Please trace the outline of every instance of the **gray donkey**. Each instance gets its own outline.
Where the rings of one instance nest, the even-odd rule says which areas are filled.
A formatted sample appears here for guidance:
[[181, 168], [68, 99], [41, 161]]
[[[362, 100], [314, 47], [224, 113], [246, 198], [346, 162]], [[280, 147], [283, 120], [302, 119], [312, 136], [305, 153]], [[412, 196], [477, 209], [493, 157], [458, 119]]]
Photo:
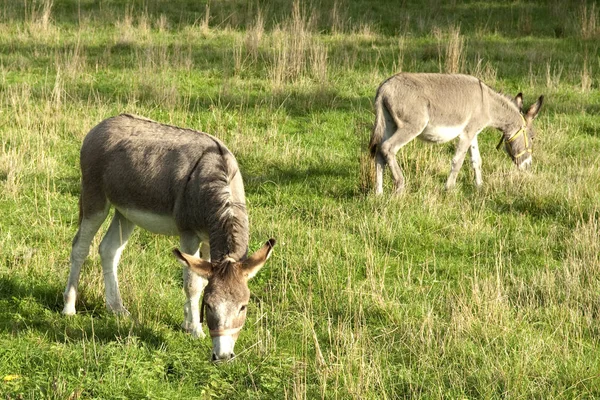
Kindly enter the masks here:
[[521, 92], [513, 100], [495, 91], [475, 77], [455, 74], [401, 73], [389, 78], [379, 86], [375, 100], [376, 119], [369, 146], [371, 154], [375, 159], [376, 167], [376, 194], [383, 193], [383, 175], [385, 164], [389, 165], [393, 177], [396, 193], [400, 193], [404, 187], [404, 177], [396, 159], [396, 154], [402, 147], [415, 138], [428, 142], [443, 143], [459, 137], [446, 186], [447, 190], [455, 186], [457, 175], [463, 163], [467, 151], [469, 149], [477, 187], [482, 185], [481, 160], [476, 136], [485, 128], [489, 126], [499, 129], [503, 133], [498, 149], [504, 141], [506, 151], [521, 170], [532, 164], [532, 142], [534, 135], [532, 123], [539, 112], [543, 102], [543, 95], [530, 107], [526, 113], [522, 113], [523, 101]]
[[[226, 360], [232, 357], [234, 345], [246, 318], [246, 309], [250, 293], [246, 282], [257, 273], [271, 254], [275, 241], [271, 239], [253, 255], [248, 257], [249, 230], [243, 182], [236, 160], [230, 151], [217, 139], [205, 133], [174, 127], [131, 115], [124, 114], [103, 121], [91, 130], [84, 139], [80, 156], [82, 183], [79, 201], [79, 228], [72, 245], [70, 274], [64, 294], [64, 315], [74, 315], [78, 283], [82, 265], [88, 253], [93, 238], [108, 214], [111, 203], [115, 209], [114, 217], [99, 247], [105, 285], [106, 304], [108, 309], [117, 313], [128, 313], [122, 303], [117, 276], [117, 264], [130, 235], [136, 225], [152, 232], [168, 235], [178, 235], [183, 253], [176, 249], [173, 253], [184, 266], [184, 287], [187, 299], [184, 309], [185, 319], [183, 327], [195, 336], [202, 337], [202, 313], [206, 308], [206, 320], [213, 343], [213, 360]], [[201, 309], [198, 302], [204, 289], [204, 298]], [[202, 259], [197, 256], [200, 243]]]

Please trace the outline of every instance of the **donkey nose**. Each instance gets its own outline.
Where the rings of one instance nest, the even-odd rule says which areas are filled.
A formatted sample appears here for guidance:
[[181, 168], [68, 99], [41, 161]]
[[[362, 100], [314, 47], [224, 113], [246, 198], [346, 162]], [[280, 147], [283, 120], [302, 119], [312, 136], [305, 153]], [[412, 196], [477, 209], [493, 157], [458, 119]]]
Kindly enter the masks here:
[[528, 170], [532, 163], [532, 159], [533, 158], [529, 157], [520, 164], [518, 166], [519, 169], [522, 170]]
[[217, 354], [213, 352], [212, 355], [212, 361], [215, 362], [222, 362], [231, 360], [236, 355], [232, 352], [230, 353], [217, 355]]

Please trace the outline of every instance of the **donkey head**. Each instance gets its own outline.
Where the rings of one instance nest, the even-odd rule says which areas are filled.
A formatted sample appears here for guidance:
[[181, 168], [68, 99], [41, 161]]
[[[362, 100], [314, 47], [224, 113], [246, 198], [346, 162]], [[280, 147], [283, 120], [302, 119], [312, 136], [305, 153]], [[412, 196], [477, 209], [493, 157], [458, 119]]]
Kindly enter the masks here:
[[208, 284], [205, 288], [202, 307], [206, 315], [206, 321], [213, 344], [212, 361], [226, 361], [234, 356], [234, 345], [245, 322], [248, 302], [250, 297], [250, 293], [247, 282], [258, 273], [269, 257], [275, 244], [275, 239], [269, 239], [264, 246], [247, 259], [240, 261], [227, 257], [216, 262], [210, 262], [188, 254], [182, 253], [176, 248], [173, 252], [177, 259], [185, 266], [200, 276], [208, 280]]
[[533, 122], [540, 110], [543, 103], [544, 96], [540, 96], [536, 103], [530, 106], [527, 112], [523, 113], [523, 96], [520, 92], [515, 98], [514, 101], [518, 108], [522, 119], [522, 125], [516, 132], [512, 132], [509, 137], [504, 140], [505, 144], [505, 148], [507, 152], [511, 157], [519, 169], [525, 169], [532, 163], [532, 154], [533, 140], [535, 136], [535, 132], [533, 126]]

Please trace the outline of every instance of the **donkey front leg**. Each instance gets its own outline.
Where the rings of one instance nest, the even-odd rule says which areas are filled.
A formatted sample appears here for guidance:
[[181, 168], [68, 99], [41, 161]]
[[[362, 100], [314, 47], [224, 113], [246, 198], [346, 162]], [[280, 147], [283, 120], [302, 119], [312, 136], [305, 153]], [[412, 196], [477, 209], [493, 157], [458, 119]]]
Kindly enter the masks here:
[[477, 136], [475, 136], [470, 146], [469, 150], [471, 159], [472, 167], [474, 171], [475, 181], [476, 186], [479, 188], [483, 185], [482, 176], [482, 172], [481, 168], [482, 162], [478, 146]]
[[77, 232], [73, 240], [70, 259], [71, 267], [69, 276], [65, 291], [63, 295], [64, 301], [64, 307], [62, 313], [65, 315], [72, 315], [76, 314], [75, 304], [77, 295], [77, 290], [82, 266], [89, 253], [91, 243], [95, 235], [106, 218], [109, 209], [107, 205], [105, 209], [90, 216], [82, 218]]
[[456, 147], [456, 151], [452, 161], [450, 174], [447, 180], [445, 188], [448, 190], [452, 189], [455, 186], [458, 173], [463, 164], [466, 154], [470, 147], [474, 137], [468, 134], [464, 134], [460, 136], [459, 141]]
[[128, 220], [116, 209], [115, 214], [109, 227], [99, 247], [99, 251], [101, 258], [102, 267], [105, 286], [105, 301], [107, 309], [115, 313], [129, 315], [129, 313], [123, 305], [120, 293], [117, 274], [118, 264], [123, 250], [135, 226], [132, 222]]
[[[184, 320], [182, 328], [197, 338], [203, 338], [205, 335], [202, 329], [202, 322], [200, 319], [200, 310], [199, 301], [207, 282], [206, 280], [187, 268], [183, 269], [183, 283], [186, 296], [186, 302], [184, 306]], [[198, 257], [198, 247], [201, 239], [195, 234], [182, 234], [180, 237], [180, 244], [182, 251], [188, 254], [192, 254]], [[202, 241], [201, 257], [210, 262], [210, 254], [208, 240]]]

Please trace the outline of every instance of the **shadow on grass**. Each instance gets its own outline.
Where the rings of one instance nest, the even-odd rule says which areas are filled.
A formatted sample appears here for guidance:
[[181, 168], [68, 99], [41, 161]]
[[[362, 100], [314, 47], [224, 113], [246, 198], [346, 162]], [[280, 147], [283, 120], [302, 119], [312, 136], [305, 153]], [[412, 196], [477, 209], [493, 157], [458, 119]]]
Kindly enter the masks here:
[[62, 296], [62, 288], [55, 285], [24, 282], [15, 277], [0, 276], [0, 330], [12, 335], [17, 335], [25, 331], [35, 331], [58, 342], [93, 340], [100, 343], [119, 342], [124, 338], [134, 336], [152, 348], [159, 348], [165, 341], [163, 337], [151, 329], [140, 324], [132, 317], [121, 317], [110, 315], [102, 308], [98, 307], [99, 301], [92, 303], [83, 298], [78, 299], [78, 306], [81, 315], [70, 317], [66, 317], [60, 314], [63, 305]]
[[534, 219], [539, 221], [544, 220], [552, 221], [553, 224], [558, 224], [571, 229], [576, 227], [577, 223], [583, 220], [587, 220], [594, 212], [593, 207], [581, 206], [577, 209], [567, 201], [555, 198], [523, 193], [521, 196], [506, 198], [498, 198], [490, 199], [490, 206], [497, 214], [515, 214]]
[[298, 193], [304, 195], [311, 193], [316, 197], [326, 197], [334, 199], [352, 199], [363, 195], [360, 191], [357, 179], [358, 175], [346, 165], [333, 165], [313, 165], [298, 167], [278, 165], [263, 169], [265, 173], [257, 176], [250, 173], [245, 174], [245, 181], [246, 191], [249, 195], [262, 193], [269, 184], [277, 186], [285, 186], [288, 194]]

